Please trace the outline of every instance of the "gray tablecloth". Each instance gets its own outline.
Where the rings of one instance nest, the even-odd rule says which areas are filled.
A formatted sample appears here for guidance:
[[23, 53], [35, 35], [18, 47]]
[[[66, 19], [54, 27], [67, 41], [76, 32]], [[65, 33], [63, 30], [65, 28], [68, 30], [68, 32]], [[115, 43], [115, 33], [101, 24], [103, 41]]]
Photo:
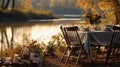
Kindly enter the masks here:
[[[81, 35], [82, 39], [83, 44], [84, 42], [84, 47], [87, 53], [87, 57], [91, 59], [92, 57], [92, 52], [90, 43], [92, 42], [97, 44], [100, 45], [109, 45], [112, 37], [113, 32], [111, 31], [96, 31], [92, 32], [88, 31], [84, 31], [83, 33], [82, 31], [82, 37]], [[81, 33], [81, 32], [80, 31], [80, 33]]]

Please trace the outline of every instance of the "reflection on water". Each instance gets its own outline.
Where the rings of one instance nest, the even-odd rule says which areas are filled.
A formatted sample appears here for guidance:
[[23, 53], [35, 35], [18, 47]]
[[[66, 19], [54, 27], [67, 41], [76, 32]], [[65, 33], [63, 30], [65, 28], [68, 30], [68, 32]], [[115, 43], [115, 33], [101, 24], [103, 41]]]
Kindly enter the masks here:
[[65, 21], [36, 21], [32, 22], [34, 21], [25, 22], [21, 22], [7, 23], [8, 22], [4, 23], [0, 23], [1, 32], [0, 34], [1, 34], [0, 38], [1, 42], [1, 44], [8, 44], [7, 41], [6, 37], [8, 38], [8, 42], [13, 41], [16, 43], [22, 44], [24, 43], [23, 39], [24, 40], [23, 36], [24, 38], [26, 35], [29, 40], [37, 40], [38, 42], [42, 41], [46, 41], [46, 42], [50, 40], [48, 39], [52, 38], [50, 37], [58, 33], [59, 31], [60, 33], [60, 26], [62, 25], [66, 26], [77, 25], [77, 26], [81, 24], [79, 23], [83, 22], [79, 20], [69, 20], [71, 21], [67, 20], [63, 20]]
[[47, 21], [45, 22], [51, 21], [55, 22], [55, 21], [59, 22], [57, 21], [64, 21], [62, 22], [67, 21], [82, 21], [82, 19], [78, 18], [68, 18], [70, 19], [66, 18], [61, 18], [63, 19], [47, 19], [35, 20], [28, 20], [31, 21]]
[[53, 14], [56, 16], [66, 18], [81, 18], [83, 16], [80, 14]]

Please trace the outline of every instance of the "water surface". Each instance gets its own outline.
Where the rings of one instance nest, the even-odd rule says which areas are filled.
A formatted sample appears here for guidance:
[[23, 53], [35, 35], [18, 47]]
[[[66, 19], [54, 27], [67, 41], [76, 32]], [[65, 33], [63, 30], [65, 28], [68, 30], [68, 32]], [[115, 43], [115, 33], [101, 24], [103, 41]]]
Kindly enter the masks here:
[[30, 41], [33, 40], [37, 40], [38, 42], [45, 41], [49, 41], [50, 38], [54, 35], [62, 31], [60, 31], [60, 27], [61, 25], [64, 26], [77, 26], [82, 24], [80, 23], [85, 23], [79, 18], [62, 18], [60, 19], [52, 19], [36, 20], [30, 20], [27, 22], [11, 22], [13, 23], [8, 22], [0, 23], [1, 30], [0, 34], [1, 34], [0, 38], [2, 41], [2, 39], [4, 40], [4, 44], [6, 44], [6, 36], [3, 34], [5, 34], [5, 30], [6, 31], [9, 42], [10, 41], [12, 37], [12, 33], [15, 35], [13, 35], [14, 37], [14, 43], [15, 43], [23, 44], [24, 40], [24, 37], [28, 38]]

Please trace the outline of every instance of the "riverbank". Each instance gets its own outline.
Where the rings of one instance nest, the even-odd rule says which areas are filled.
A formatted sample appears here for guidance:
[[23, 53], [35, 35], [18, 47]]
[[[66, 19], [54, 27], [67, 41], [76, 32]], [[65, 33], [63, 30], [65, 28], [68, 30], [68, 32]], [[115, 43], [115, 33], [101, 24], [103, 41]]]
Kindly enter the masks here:
[[34, 11], [25, 12], [17, 10], [12, 10], [10, 11], [0, 11], [0, 22], [3, 22], [8, 21], [6, 22], [18, 21], [16, 22], [23, 21], [32, 20], [35, 19], [33, 20], [42, 19], [57, 19], [56, 15], [55, 17], [51, 12], [43, 11], [45, 12], [32, 12]]

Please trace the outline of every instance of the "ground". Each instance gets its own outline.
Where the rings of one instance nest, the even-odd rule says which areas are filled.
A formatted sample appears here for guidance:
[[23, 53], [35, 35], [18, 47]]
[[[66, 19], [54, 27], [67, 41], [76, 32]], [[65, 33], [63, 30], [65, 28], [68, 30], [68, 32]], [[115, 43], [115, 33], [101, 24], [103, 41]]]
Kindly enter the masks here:
[[[46, 57], [42, 65], [42, 67], [75, 67], [75, 65], [74, 61], [72, 62], [71, 60], [66, 66], [64, 63], [60, 63], [60, 58], [56, 57]], [[79, 62], [77, 66], [78, 67], [119, 67], [120, 63], [112, 63], [108, 64], [100, 63], [92, 63], [88, 62], [85, 58], [84, 61]]]
[[[39, 65], [38, 67], [75, 67], [75, 60], [71, 60], [67, 63], [67, 65], [64, 64], [64, 62], [60, 63], [60, 57], [56, 57], [56, 56], [46, 56], [44, 59]], [[82, 59], [78, 64], [77, 67], [120, 67], [119, 65], [120, 65], [120, 63], [117, 63], [113, 61], [112, 63], [106, 64], [105, 63], [96, 63], [96, 62], [92, 62], [91, 64], [87, 59]], [[36, 66], [32, 66], [32, 67], [36, 67]], [[5, 66], [2, 66], [2, 67], [5, 67]], [[12, 66], [9, 66], [9, 67], [12, 67]], [[0, 67], [1, 67], [1, 66]], [[18, 66], [17, 66], [18, 67]], [[20, 66], [19, 67], [20, 67]], [[29, 67], [29, 66], [28, 66]], [[30, 67], [31, 67], [31, 66]]]

